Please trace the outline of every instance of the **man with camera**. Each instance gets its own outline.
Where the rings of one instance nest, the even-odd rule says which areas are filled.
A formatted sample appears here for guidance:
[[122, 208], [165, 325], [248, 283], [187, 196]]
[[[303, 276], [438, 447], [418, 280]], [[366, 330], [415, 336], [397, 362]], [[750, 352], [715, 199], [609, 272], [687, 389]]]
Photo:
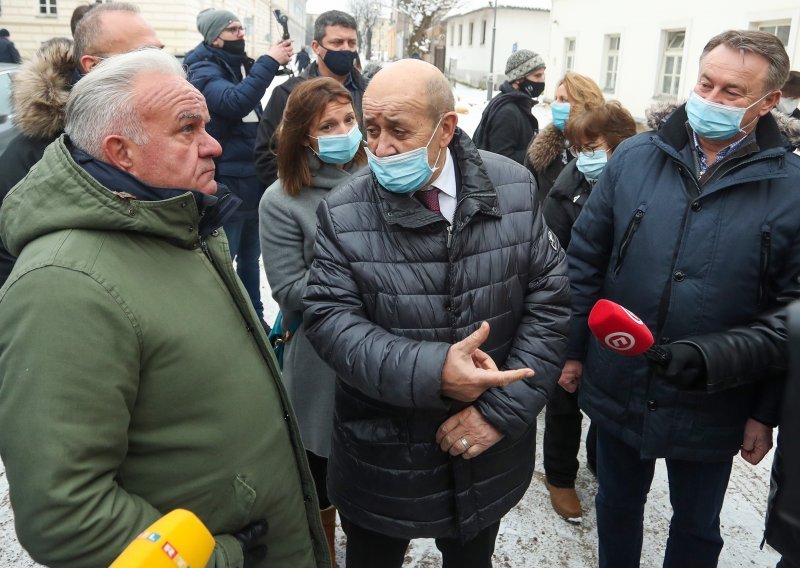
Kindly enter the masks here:
[[336, 9], [322, 13], [316, 20], [314, 26], [314, 38], [310, 46], [316, 57], [316, 61], [310, 64], [305, 71], [275, 88], [260, 120], [255, 146], [255, 170], [259, 180], [268, 187], [277, 179], [277, 148], [273, 136], [283, 116], [284, 109], [290, 94], [299, 83], [309, 78], [322, 77], [330, 77], [343, 84], [351, 94], [358, 121], [362, 125], [362, 114], [361, 105], [366, 82], [354, 65], [358, 55], [357, 23], [351, 15]]
[[237, 16], [227, 10], [205, 9], [197, 17], [197, 29], [203, 36], [203, 42], [185, 56], [190, 82], [204, 95], [211, 117], [207, 130], [222, 146], [222, 155], [216, 160], [217, 168], [216, 180], [226, 186], [244, 202], [224, 228], [229, 240], [231, 255], [236, 261], [238, 274], [248, 293], [259, 318], [263, 318], [263, 305], [260, 298], [259, 262], [260, 252], [258, 230], [258, 204], [266, 186], [256, 178], [252, 158], [258, 122], [262, 112], [260, 101], [281, 66], [287, 64], [292, 56], [291, 40], [281, 40], [265, 54], [253, 61], [245, 51], [245, 29]]

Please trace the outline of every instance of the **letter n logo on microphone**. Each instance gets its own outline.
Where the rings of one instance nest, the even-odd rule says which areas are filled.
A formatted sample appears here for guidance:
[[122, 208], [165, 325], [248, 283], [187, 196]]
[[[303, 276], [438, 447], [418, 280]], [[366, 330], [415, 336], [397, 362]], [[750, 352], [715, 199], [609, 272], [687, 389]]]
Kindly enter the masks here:
[[604, 342], [607, 347], [615, 351], [622, 352], [632, 349], [636, 344], [635, 338], [631, 334], [624, 332], [615, 332], [605, 335]]

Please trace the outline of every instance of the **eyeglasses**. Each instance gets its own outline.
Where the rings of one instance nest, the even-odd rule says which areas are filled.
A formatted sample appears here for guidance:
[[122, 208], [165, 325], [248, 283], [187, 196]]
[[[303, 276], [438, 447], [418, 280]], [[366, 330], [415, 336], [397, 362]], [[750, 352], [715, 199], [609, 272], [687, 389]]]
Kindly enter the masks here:
[[573, 147], [575, 146], [569, 148], [569, 151], [572, 156], [577, 158], [581, 153], [585, 154], [589, 159], [595, 157], [595, 153], [603, 152], [604, 150], [599, 147], [595, 148], [589, 147]]
[[228, 32], [235, 34], [244, 33], [246, 32], [246, 28], [243, 26], [232, 26], [230, 27], [224, 28], [223, 31]]

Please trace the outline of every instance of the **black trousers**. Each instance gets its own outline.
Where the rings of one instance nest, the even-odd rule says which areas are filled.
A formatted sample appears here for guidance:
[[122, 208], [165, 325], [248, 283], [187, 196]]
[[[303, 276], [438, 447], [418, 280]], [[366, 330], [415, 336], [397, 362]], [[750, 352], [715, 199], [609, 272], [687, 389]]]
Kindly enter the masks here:
[[[341, 525], [347, 537], [346, 558], [346, 568], [401, 568], [410, 540], [392, 537], [368, 530], [353, 523], [340, 515]], [[435, 540], [437, 548], [441, 551], [443, 559], [442, 568], [491, 568], [496, 536], [499, 530], [500, 520], [482, 531], [473, 539], [463, 544], [456, 538], [439, 538]]]
[[[581, 438], [581, 425], [583, 416], [578, 405], [578, 394], [568, 392], [557, 386], [547, 405], [545, 416], [545, 426], [543, 448], [545, 473], [548, 483], [556, 487], [565, 488], [574, 487], [579, 465], [577, 457]], [[586, 437], [587, 463], [592, 471], [596, 471], [596, 431], [594, 425], [591, 425]]]
[[310, 451], [306, 450], [306, 454], [313, 480], [315, 484], [316, 492], [318, 498], [320, 510], [324, 510], [331, 506], [327, 492], [327, 469], [328, 459], [317, 455]]

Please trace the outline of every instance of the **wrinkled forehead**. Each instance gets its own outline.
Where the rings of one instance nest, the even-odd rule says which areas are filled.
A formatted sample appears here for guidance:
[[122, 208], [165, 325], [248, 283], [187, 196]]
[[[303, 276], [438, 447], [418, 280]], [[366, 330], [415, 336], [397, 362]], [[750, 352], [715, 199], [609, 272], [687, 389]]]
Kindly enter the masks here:
[[177, 76], [152, 73], [139, 76], [135, 82], [136, 100], [137, 108], [142, 115], [147, 118], [157, 117], [162, 119], [179, 121], [183, 118], [194, 116], [198, 117], [207, 122], [209, 117], [205, 99], [199, 91], [185, 79]]

